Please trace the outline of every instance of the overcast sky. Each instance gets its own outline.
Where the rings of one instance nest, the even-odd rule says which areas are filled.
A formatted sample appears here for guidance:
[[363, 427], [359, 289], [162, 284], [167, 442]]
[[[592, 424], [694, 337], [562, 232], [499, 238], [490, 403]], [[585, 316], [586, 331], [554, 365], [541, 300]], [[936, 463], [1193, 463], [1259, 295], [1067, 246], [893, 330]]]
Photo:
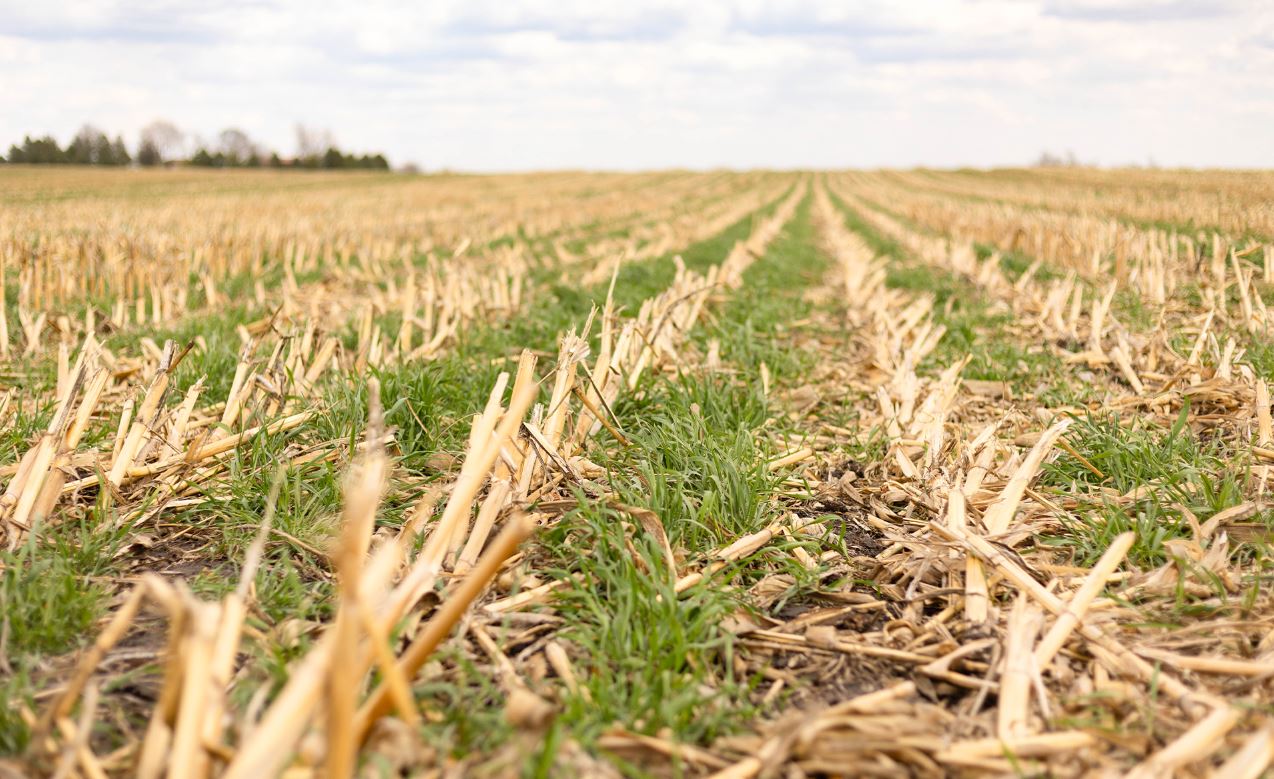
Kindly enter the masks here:
[[64, 142], [86, 121], [134, 142], [139, 128], [160, 116], [207, 138], [232, 125], [287, 155], [295, 150], [295, 123], [328, 129], [348, 151], [383, 150], [396, 163], [415, 161], [427, 169], [499, 170], [557, 168], [936, 166], [1022, 164], [1049, 150], [1073, 150], [1085, 162], [1274, 168], [1274, 0], [962, 0], [847, 2], [508, 0], [327, 3], [320, 0], [224, 0], [192, 3], [97, 0], [0, 0], [0, 142], [6, 146], [26, 133], [51, 133]]

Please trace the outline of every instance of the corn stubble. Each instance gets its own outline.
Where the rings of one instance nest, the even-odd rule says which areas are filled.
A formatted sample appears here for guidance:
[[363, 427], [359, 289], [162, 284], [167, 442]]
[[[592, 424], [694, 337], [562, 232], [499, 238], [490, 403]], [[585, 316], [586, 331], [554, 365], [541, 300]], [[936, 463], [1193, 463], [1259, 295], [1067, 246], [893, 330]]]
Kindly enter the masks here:
[[[178, 577], [147, 571], [119, 583], [113, 608], [23, 716], [30, 731], [23, 769], [61, 777], [355, 776], [389, 760], [424, 775], [619, 775], [620, 770], [723, 777], [1010, 774], [1259, 777], [1274, 758], [1274, 728], [1268, 715], [1274, 650], [1269, 623], [1266, 487], [1274, 457], [1274, 428], [1261, 354], [1274, 261], [1263, 216], [1235, 219], [1274, 187], [1265, 174], [1214, 174], [1228, 210], [1161, 174], [987, 177], [964, 174], [520, 176], [370, 186], [322, 176], [302, 195], [264, 189], [256, 202], [183, 172], [166, 185], [190, 185], [185, 209], [138, 201], [87, 220], [88, 202], [33, 199], [0, 219], [0, 267], [9, 291], [0, 318], [0, 352], [15, 375], [49, 374], [45, 393], [10, 388], [0, 399], [7, 426], [47, 408], [47, 418], [1, 467], [0, 538], [12, 554], [97, 505], [111, 532], [135, 533], [176, 509], [209, 504], [230, 487], [235, 459], [271, 437], [299, 436], [321, 424], [332, 386], [356, 386], [366, 397], [361, 437], [288, 444], [232, 591], [208, 599]], [[602, 584], [586, 565], [546, 578], [540, 538], [592, 505], [609, 511], [640, 575], [665, 580], [672, 601], [712, 588], [737, 599], [735, 616], [712, 629], [731, 643], [703, 672], [704, 707], [722, 668], [752, 681], [735, 703], [761, 713], [700, 744], [626, 720], [584, 737], [558, 723], [598, 694], [558, 598]], [[682, 548], [667, 516], [619, 500], [627, 453], [641, 447], [625, 415], [690, 376], [742, 387], [764, 398], [769, 418], [754, 430], [777, 517], [708, 549]], [[383, 378], [465, 347], [466, 332], [541, 316], [548, 285], [607, 290], [587, 320], [557, 336], [557, 351], [489, 355], [502, 366], [458, 453], [427, 483], [405, 470], [380, 397]], [[332, 589], [330, 611], [273, 687], [259, 674], [258, 588], [286, 472], [321, 462], [342, 464], [341, 509], [321, 564]], [[736, 346], [719, 342], [730, 303], [808, 226], [827, 272], [805, 290], [812, 314], [771, 324], [764, 335], [809, 358], [803, 375], [749, 374]], [[419, 735], [446, 717], [417, 687], [422, 678], [461, 673], [448, 648], [477, 659], [514, 735], [471, 754], [436, 754]], [[121, 731], [109, 717], [112, 653], [158, 623], [165, 635], [144, 727]], [[227, 392], [209, 398], [208, 377], [179, 386], [183, 362], [208, 358], [209, 339], [153, 340], [147, 330], [198, 322], [232, 303], [246, 306]], [[1052, 366], [1052, 379], [1083, 386], [1058, 403], [1049, 388], [971, 374], [988, 368], [950, 343], [957, 330]], [[670, 261], [672, 282], [634, 306], [614, 302], [620, 268]], [[671, 252], [714, 236], [751, 214], [750, 234], [710, 265], [692, 268]], [[1182, 436], [1198, 442], [1177, 476], [1120, 451], [1146, 439], [1180, 459]], [[47, 186], [28, 172], [0, 184], [0, 196], [18, 202]], [[396, 524], [384, 519], [406, 483], [413, 501]]]

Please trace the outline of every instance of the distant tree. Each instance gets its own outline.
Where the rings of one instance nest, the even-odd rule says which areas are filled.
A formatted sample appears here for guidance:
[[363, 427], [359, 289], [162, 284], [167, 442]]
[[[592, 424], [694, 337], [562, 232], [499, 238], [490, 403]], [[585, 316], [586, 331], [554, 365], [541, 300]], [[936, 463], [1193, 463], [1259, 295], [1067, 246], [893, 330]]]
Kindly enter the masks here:
[[296, 158], [300, 160], [318, 159], [324, 155], [328, 149], [336, 148], [337, 144], [331, 132], [327, 130], [321, 130], [310, 128], [298, 123], [295, 128], [297, 141]]
[[[53, 158], [48, 161], [65, 161], [73, 164], [90, 165], [126, 165], [131, 162], [131, 158], [121, 137], [117, 136], [114, 142], [102, 131], [90, 125], [85, 125], [77, 133], [59, 160]], [[50, 154], [34, 156], [46, 159], [60, 156], [49, 149]]]
[[102, 165], [116, 165], [113, 145], [108, 137], [103, 133], [92, 139], [91, 164]]
[[65, 161], [71, 164], [84, 165], [88, 165], [92, 163], [92, 157], [94, 150], [94, 141], [83, 139], [77, 135], [68, 145], [65, 151]]
[[14, 163], [37, 164], [61, 164], [71, 161], [68, 152], [60, 147], [52, 135], [46, 135], [41, 138], [34, 138], [30, 135], [24, 135], [22, 141], [22, 145], [14, 144], [9, 147], [8, 161]]
[[1046, 151], [1042, 152], [1033, 165], [1036, 167], [1080, 167], [1084, 165], [1077, 157], [1073, 150], [1069, 150], [1063, 155], [1059, 155]]
[[[343, 169], [390, 170], [389, 160], [381, 153], [347, 154], [334, 143], [330, 132], [313, 130], [297, 124], [298, 156], [285, 162], [277, 153], [259, 146], [243, 131], [237, 128], [229, 128], [219, 133], [214, 144], [195, 137], [192, 144], [194, 151], [186, 164], [202, 167], [258, 167], [337, 170]], [[130, 165], [135, 160], [119, 135], [112, 139], [96, 127], [86, 124], [77, 133], [64, 151], [52, 137], [34, 138], [25, 135], [22, 144], [11, 144], [7, 158], [0, 156], [0, 162], [36, 164], [69, 163], [92, 165]], [[149, 167], [173, 160], [187, 137], [170, 122], [158, 120], [143, 128], [136, 151], [136, 164]]]
[[73, 164], [86, 165], [99, 164], [103, 156], [110, 157], [110, 142], [105, 133], [95, 127], [85, 124], [76, 134], [66, 149], [67, 161]]
[[152, 167], [163, 163], [163, 157], [156, 143], [150, 138], [143, 137], [139, 145], [137, 155], [137, 162], [144, 167]]
[[132, 159], [123, 140], [122, 136], [117, 135], [115, 139], [110, 145], [111, 157], [114, 162], [108, 164], [123, 166], [131, 164]]
[[59, 164], [68, 162], [67, 153], [62, 150], [54, 138], [50, 136], [34, 139], [26, 135], [21, 146], [15, 145], [11, 146], [8, 158], [10, 162], [32, 164]]
[[220, 151], [224, 156], [226, 165], [233, 167], [248, 164], [249, 160], [257, 156], [258, 152], [255, 145], [246, 133], [236, 128], [229, 128], [221, 132], [219, 136], [219, 143]]
[[[7, 155], [0, 156], [0, 163], [109, 165], [120, 166], [136, 163], [148, 167], [175, 160], [186, 136], [169, 122], [155, 121], [142, 130], [134, 158], [120, 135], [112, 139], [101, 130], [89, 124], [82, 126], [64, 150], [51, 135], [37, 138], [26, 135], [21, 144], [11, 144]], [[258, 145], [242, 130], [233, 127], [222, 131], [211, 144], [194, 136], [193, 153], [186, 162], [192, 166], [215, 167], [259, 167], [338, 170], [345, 169], [388, 170], [390, 165], [383, 153], [347, 154], [334, 144], [330, 132], [310, 130], [298, 124], [298, 147], [307, 153], [285, 161], [278, 153]]]
[[347, 160], [341, 152], [333, 147], [327, 149], [322, 158], [321, 167], [328, 169], [338, 169], [346, 167]]
[[60, 148], [56, 140], [50, 134], [34, 141], [31, 152], [32, 156], [31, 161], [36, 163], [53, 164], [64, 164], [69, 162], [69, 158], [66, 152]]
[[[156, 119], [141, 130], [141, 143], [144, 147], [148, 142], [158, 154], [160, 162], [175, 159], [180, 156], [185, 142], [185, 135], [177, 126], [166, 120]], [[139, 147], [139, 162], [142, 155]]]
[[321, 155], [310, 155], [296, 160], [295, 165], [306, 168], [341, 169], [389, 170], [389, 164], [383, 154], [366, 154], [362, 155], [346, 154], [335, 147], [330, 147]]

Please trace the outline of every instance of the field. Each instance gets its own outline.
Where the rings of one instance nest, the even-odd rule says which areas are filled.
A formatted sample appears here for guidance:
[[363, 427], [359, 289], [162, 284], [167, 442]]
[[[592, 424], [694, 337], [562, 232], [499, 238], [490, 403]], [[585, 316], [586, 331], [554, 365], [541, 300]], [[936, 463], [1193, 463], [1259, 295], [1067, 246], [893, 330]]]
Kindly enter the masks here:
[[1274, 460], [1269, 381], [1274, 373], [1274, 173], [1061, 169], [979, 171], [555, 173], [497, 176], [91, 170], [0, 167], [0, 604], [0, 775], [191, 777], [815, 776], [1086, 775], [1260, 777], [1274, 757], [1274, 519], [1266, 495]]

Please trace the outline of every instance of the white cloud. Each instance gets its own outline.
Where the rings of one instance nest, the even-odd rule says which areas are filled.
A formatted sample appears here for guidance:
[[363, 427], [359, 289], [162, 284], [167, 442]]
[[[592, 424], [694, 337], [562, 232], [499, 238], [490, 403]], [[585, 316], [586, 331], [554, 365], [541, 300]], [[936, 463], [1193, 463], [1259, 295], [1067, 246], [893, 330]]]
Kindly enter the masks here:
[[131, 138], [148, 120], [163, 116], [206, 138], [231, 125], [289, 153], [296, 121], [327, 128], [350, 150], [385, 150], [394, 160], [483, 170], [558, 167], [937, 165], [1022, 163], [1046, 149], [1072, 148], [1083, 158], [1111, 164], [1155, 159], [1162, 164], [1274, 166], [1274, 89], [1274, 17], [1265, 3], [1171, 0], [941, 0], [908, 3], [729, 0], [703, 3], [479, 0], [421, 3], [377, 1], [339, 5], [283, 0], [238, 0], [217, 4], [160, 2], [0, 2], [0, 143], [46, 131], [66, 140], [85, 120]]

